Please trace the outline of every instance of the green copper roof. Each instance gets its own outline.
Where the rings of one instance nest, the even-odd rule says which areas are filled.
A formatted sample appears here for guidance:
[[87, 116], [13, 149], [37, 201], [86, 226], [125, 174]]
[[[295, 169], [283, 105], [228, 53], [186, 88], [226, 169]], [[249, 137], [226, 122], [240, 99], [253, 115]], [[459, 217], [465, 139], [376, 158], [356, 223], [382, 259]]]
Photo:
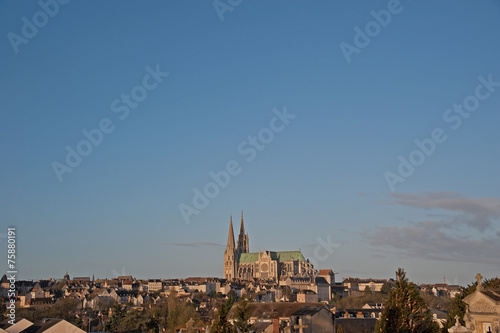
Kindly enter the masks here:
[[251, 263], [257, 261], [258, 259], [259, 254], [257, 253], [241, 253], [240, 255], [239, 253], [238, 262], [241, 263]]
[[[275, 252], [271, 251], [270, 253], [273, 260], [277, 260], [281, 262], [289, 261], [291, 260], [306, 261], [306, 260], [300, 251], [289, 251]], [[238, 263], [250, 263], [258, 261], [259, 253], [241, 253], [238, 257]]]

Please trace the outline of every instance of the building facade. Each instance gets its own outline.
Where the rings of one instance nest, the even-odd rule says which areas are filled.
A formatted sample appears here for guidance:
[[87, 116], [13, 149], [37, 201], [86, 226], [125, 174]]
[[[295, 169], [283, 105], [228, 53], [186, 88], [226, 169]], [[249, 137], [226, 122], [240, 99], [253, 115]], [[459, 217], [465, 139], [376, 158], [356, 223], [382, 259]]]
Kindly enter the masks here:
[[476, 291], [464, 298], [463, 300], [467, 305], [466, 312], [464, 319], [467, 328], [474, 333], [493, 333], [500, 332], [500, 290], [496, 289], [485, 289], [482, 283], [482, 276], [478, 273], [476, 277], [478, 281]]
[[230, 217], [230, 222], [228, 238], [226, 249], [224, 253], [224, 278], [228, 280], [238, 279], [243, 280], [261, 279], [278, 281], [283, 278], [290, 277], [313, 277], [317, 273], [312, 264], [306, 260], [300, 251], [284, 251], [280, 252], [270, 251], [261, 251], [253, 253], [249, 253], [249, 235], [245, 234], [243, 216], [242, 212], [241, 219], [240, 233], [236, 247], [233, 228], [232, 219]]

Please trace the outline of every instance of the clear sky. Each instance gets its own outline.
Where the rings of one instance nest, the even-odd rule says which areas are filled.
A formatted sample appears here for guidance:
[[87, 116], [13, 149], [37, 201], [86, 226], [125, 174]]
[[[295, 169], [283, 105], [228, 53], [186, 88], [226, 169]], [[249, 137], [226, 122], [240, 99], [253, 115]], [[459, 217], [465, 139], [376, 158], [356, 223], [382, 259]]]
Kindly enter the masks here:
[[[110, 277], [127, 274], [142, 278], [165, 278], [195, 276], [222, 276], [223, 255], [231, 213], [238, 233], [240, 213], [243, 209], [251, 250], [300, 250], [320, 268], [332, 268], [340, 279], [347, 276], [389, 278], [402, 266], [414, 282], [428, 282], [471, 283], [478, 271], [488, 278], [500, 275], [500, 149], [500, 5], [498, 1], [238, 1], [117, 1], [0, 1], [0, 136], [1, 173], [0, 180], [1, 247], [6, 248], [6, 226], [17, 227], [18, 267], [20, 279], [61, 278], [67, 270], [71, 276]], [[219, 174], [218, 186], [209, 173]], [[6, 271], [6, 258], [0, 261], [0, 268]]]

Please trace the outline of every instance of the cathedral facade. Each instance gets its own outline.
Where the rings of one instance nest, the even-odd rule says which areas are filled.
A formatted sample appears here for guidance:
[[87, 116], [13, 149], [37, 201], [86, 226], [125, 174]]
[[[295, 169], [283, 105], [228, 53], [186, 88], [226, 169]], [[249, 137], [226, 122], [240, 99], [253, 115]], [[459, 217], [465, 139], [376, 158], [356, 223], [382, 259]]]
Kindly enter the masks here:
[[242, 212], [240, 231], [237, 244], [235, 241], [232, 220], [230, 217], [230, 222], [228, 240], [224, 256], [224, 278], [228, 280], [238, 279], [243, 280], [261, 279], [278, 281], [289, 277], [314, 277], [317, 273], [310, 261], [305, 259], [300, 251], [281, 251], [283, 252], [268, 251], [249, 253], [249, 238], [244, 229], [243, 213]]

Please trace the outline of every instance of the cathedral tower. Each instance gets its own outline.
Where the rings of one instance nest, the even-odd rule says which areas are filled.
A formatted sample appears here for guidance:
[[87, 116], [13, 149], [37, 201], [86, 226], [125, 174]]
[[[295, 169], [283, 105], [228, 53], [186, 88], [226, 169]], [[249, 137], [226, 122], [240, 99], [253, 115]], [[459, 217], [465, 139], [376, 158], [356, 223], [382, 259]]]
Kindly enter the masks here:
[[249, 253], [249, 241], [248, 234], [245, 234], [243, 216], [243, 212], [241, 212], [241, 220], [240, 233], [238, 237], [238, 241], [237, 250], [238, 253]]
[[235, 278], [236, 268], [237, 252], [235, 248], [234, 232], [233, 231], [232, 216], [230, 219], [230, 223], [228, 239], [226, 249], [224, 253], [224, 279], [230, 280]]

